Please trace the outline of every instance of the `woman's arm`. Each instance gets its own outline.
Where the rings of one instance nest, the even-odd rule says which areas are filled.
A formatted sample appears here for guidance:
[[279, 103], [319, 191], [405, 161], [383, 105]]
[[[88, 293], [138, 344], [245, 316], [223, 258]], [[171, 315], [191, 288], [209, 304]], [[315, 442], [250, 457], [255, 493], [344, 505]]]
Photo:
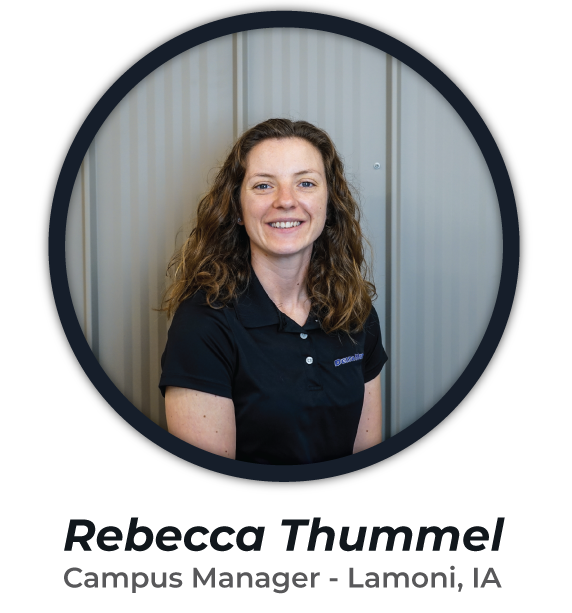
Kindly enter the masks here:
[[381, 375], [378, 376], [365, 384], [364, 402], [353, 450], [353, 453], [357, 453], [380, 443], [381, 443], [382, 433], [381, 427], [382, 423], [381, 382]]
[[235, 460], [236, 450], [236, 427], [234, 405], [231, 399], [190, 389], [168, 386], [165, 395], [165, 406], [169, 433], [189, 443], [206, 451]]

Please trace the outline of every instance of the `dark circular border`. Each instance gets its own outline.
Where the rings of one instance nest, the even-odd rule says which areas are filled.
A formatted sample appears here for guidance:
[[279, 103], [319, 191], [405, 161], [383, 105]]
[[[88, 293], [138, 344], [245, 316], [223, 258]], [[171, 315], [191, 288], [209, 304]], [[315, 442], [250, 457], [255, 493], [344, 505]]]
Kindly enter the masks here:
[[[248, 479], [270, 481], [302, 481], [332, 477], [351, 472], [384, 460], [414, 443], [430, 431], [452, 412], [473, 387], [491, 359], [500, 340], [509, 316], [516, 288], [519, 259], [519, 234], [516, 204], [508, 173], [497, 145], [480, 115], [456, 85], [440, 70], [424, 57], [403, 43], [382, 32], [350, 20], [323, 14], [294, 11], [277, 11], [239, 15], [210, 23], [184, 33], [162, 45], [144, 57], [123, 74], [99, 100], [79, 130], [66, 156], [55, 190], [49, 226], [49, 259], [52, 288], [60, 319], [70, 344], [83, 369], [104, 398], [124, 419], [142, 434], [166, 450], [194, 464], [220, 473]], [[305, 29], [320, 30], [352, 38], [382, 50], [409, 66], [429, 82], [443, 95], [465, 122], [483, 153], [495, 186], [501, 214], [503, 245], [503, 259], [499, 290], [489, 325], [479, 346], [467, 367], [447, 393], [425, 414], [410, 426], [381, 444], [355, 455], [323, 463], [291, 466], [269, 466], [231, 460], [200, 450], [172, 436], [141, 413], [115, 386], [95, 358], [83, 334], [73, 307], [68, 283], [65, 256], [65, 235], [68, 210], [73, 186], [81, 164], [94, 137], [111, 112], [130, 90], [157, 68], [177, 55], [212, 39], [239, 32], [263, 28], [284, 27], [300, 28], [301, 23]]]

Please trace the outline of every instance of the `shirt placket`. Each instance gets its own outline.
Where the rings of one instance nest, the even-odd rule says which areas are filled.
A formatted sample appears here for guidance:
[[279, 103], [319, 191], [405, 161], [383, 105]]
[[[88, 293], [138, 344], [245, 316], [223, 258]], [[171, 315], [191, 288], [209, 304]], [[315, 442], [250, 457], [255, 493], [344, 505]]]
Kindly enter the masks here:
[[306, 371], [307, 389], [310, 391], [320, 391], [322, 386], [319, 380], [319, 357], [317, 353], [316, 338], [315, 340], [314, 335], [304, 330], [299, 334], [300, 342], [303, 343], [303, 348], [302, 352], [306, 363]]

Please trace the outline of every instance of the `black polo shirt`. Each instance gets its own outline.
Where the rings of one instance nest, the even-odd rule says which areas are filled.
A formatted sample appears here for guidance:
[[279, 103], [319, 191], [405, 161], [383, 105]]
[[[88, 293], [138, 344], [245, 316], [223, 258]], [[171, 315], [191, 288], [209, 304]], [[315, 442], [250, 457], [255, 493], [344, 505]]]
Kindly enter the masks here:
[[325, 334], [312, 312], [303, 328], [281, 312], [270, 299], [252, 270], [249, 288], [227, 308], [213, 309], [206, 304], [204, 292], [200, 291], [180, 305], [174, 316], [162, 360], [161, 392], [168, 386], [188, 388], [233, 399], [236, 419], [236, 460], [268, 464], [301, 464], [325, 461], [352, 454], [364, 399], [364, 384], [378, 375], [387, 359], [382, 343], [378, 316], [373, 308], [362, 332], [349, 336], [345, 333]]

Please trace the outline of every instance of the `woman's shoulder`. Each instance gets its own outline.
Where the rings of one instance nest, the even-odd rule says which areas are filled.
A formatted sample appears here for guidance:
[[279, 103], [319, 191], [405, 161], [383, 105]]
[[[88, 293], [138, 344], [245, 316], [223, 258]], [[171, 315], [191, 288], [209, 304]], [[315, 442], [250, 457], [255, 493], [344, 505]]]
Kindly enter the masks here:
[[377, 322], [379, 323], [379, 318], [376, 310], [374, 306], [372, 304], [371, 310], [366, 321], [366, 323]]
[[182, 387], [231, 398], [231, 386], [229, 382], [234, 370], [236, 347], [233, 331], [227, 319], [228, 308], [223, 307], [219, 309], [209, 306], [204, 292], [199, 292], [180, 303], [175, 313], [168, 331], [166, 346], [161, 360], [162, 372], [160, 387], [163, 395], [167, 386]]
[[207, 299], [207, 295], [205, 290], [199, 289], [192, 295], [182, 301], [178, 307], [176, 313], [180, 311], [184, 313], [187, 312], [198, 313], [202, 312], [211, 314], [212, 313], [222, 313], [232, 308], [232, 305], [225, 305], [219, 301], [215, 300], [211, 305]]
[[364, 325], [363, 331], [365, 339], [366, 347], [368, 347], [377, 344], [381, 339], [381, 326], [379, 318], [377, 313], [375, 309], [372, 304], [372, 307], [370, 313]]
[[380, 327], [380, 321], [378, 315], [374, 306], [372, 304], [371, 310], [368, 316], [364, 325], [364, 331], [372, 333], [370, 332], [378, 333], [376, 332]]
[[231, 306], [225, 306], [216, 302], [211, 305], [208, 302], [205, 290], [198, 290], [196, 293], [181, 302], [176, 311], [173, 317], [171, 327], [190, 329], [200, 331], [213, 326], [218, 327], [228, 327], [228, 317], [232, 314], [233, 310]]

